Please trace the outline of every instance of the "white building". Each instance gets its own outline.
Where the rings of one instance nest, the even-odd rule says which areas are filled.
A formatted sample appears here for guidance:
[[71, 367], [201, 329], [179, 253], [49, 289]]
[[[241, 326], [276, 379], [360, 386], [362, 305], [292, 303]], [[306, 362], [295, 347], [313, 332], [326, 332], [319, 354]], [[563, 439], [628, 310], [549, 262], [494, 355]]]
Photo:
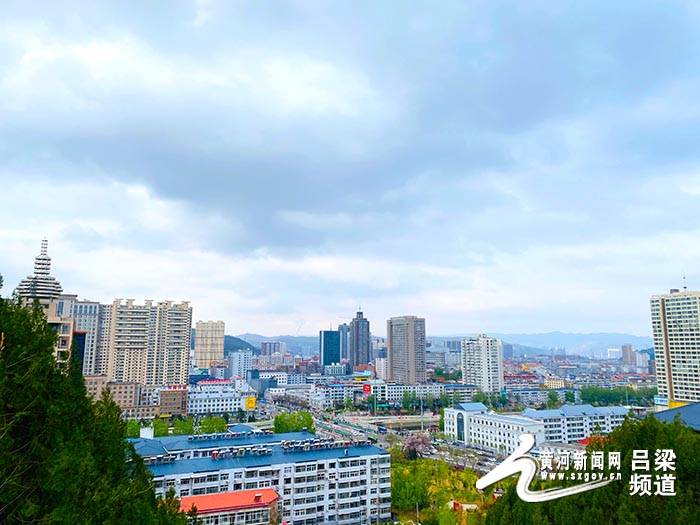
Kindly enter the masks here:
[[192, 415], [221, 414], [234, 414], [239, 410], [249, 411], [255, 408], [256, 392], [243, 381], [233, 382], [226, 380], [211, 380], [209, 381], [201, 381], [195, 386], [190, 386], [188, 394], [188, 413]]
[[474, 384], [480, 391], [488, 393], [498, 393], [504, 388], [503, 355], [502, 344], [500, 340], [481, 334], [461, 341], [462, 360], [461, 366], [462, 372], [462, 382], [466, 384]]
[[506, 455], [512, 453], [520, 443], [520, 434], [529, 433], [534, 435], [536, 445], [545, 441], [544, 424], [539, 421], [518, 415], [508, 415], [491, 412], [481, 403], [465, 403], [456, 408], [449, 408], [444, 410], [445, 433], [453, 440], [469, 446], [495, 452]]
[[650, 302], [658, 389], [657, 404], [673, 407], [687, 403], [700, 401], [700, 292], [673, 289], [670, 293], [652, 296]]
[[274, 488], [280, 497], [279, 503], [282, 517], [289, 525], [328, 524], [362, 525], [376, 521], [389, 521], [391, 514], [390, 454], [365, 442], [354, 443], [319, 439], [316, 435], [305, 432], [263, 435], [250, 433], [238, 435], [190, 436], [175, 436], [151, 439], [140, 438], [133, 441], [137, 453], [143, 456], [154, 477], [156, 495], [162, 497], [171, 486], [179, 497], [266, 488]]
[[629, 408], [623, 407], [594, 407], [590, 405], [565, 405], [560, 408], [541, 410], [527, 409], [522, 412], [523, 416], [539, 421], [544, 424], [545, 438], [548, 442], [574, 443], [586, 438], [595, 433], [607, 434], [622, 424], [629, 413]]
[[103, 371], [104, 367], [102, 364], [103, 359], [104, 345], [100, 345], [100, 336], [102, 332], [102, 325], [105, 320], [105, 315], [108, 307], [95, 301], [77, 300], [72, 303], [72, 316], [75, 322], [74, 329], [85, 333], [85, 343], [83, 357], [83, 375], [98, 375]]
[[245, 378], [248, 371], [252, 369], [253, 355], [251, 351], [243, 350], [232, 352], [228, 355], [228, 371], [229, 377], [236, 378], [236, 377]]
[[408, 392], [416, 395], [417, 399], [426, 399], [430, 396], [434, 399], [438, 399], [445, 391], [444, 385], [440, 383], [412, 384], [410, 385], [406, 384], [388, 383], [381, 381], [373, 381], [369, 383], [371, 387], [371, 394], [375, 396], [378, 402], [399, 403], [403, 400], [404, 393]]
[[377, 379], [386, 380], [389, 378], [388, 365], [388, 357], [375, 357], [375, 372]]
[[331, 376], [341, 376], [347, 374], [347, 367], [345, 364], [337, 363], [332, 363], [334, 364], [324, 365], [324, 375]]

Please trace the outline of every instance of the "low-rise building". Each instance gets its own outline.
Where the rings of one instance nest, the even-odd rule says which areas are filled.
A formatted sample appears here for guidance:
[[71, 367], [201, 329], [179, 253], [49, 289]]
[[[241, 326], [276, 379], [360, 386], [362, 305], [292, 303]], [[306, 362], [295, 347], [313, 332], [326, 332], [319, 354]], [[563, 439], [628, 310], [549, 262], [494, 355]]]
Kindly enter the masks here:
[[313, 523], [359, 525], [379, 521], [389, 521], [391, 513], [390, 455], [384, 450], [364, 441], [356, 442], [319, 439], [315, 434], [304, 432], [281, 434], [267, 434], [244, 432], [198, 436], [171, 436], [151, 439], [141, 438], [131, 440], [153, 475], [156, 495], [162, 498], [171, 487], [180, 498], [210, 494], [218, 494], [246, 490], [274, 489], [280, 497], [278, 502], [282, 519], [290, 525], [305, 525]]
[[565, 405], [559, 408], [542, 410], [527, 409], [522, 412], [523, 416], [539, 421], [543, 423], [546, 441], [564, 443], [575, 443], [596, 433], [607, 434], [622, 424], [629, 413], [629, 407], [594, 407], [590, 405]]
[[208, 381], [201, 381], [194, 386], [190, 387], [188, 397], [188, 408], [189, 414], [195, 415], [235, 413], [239, 410], [249, 411], [254, 409], [256, 405], [256, 392], [243, 381], [215, 380]]
[[194, 507], [197, 512], [197, 523], [203, 525], [233, 525], [237, 524], [246, 525], [270, 525], [270, 523], [277, 523], [278, 508], [277, 503], [279, 499], [277, 492], [272, 488], [260, 489], [218, 493], [183, 497], [180, 501], [180, 508], [182, 512], [188, 512]]
[[415, 394], [416, 398], [425, 400], [431, 397], [437, 400], [445, 391], [444, 385], [440, 383], [404, 384], [394, 383], [388, 383], [381, 381], [373, 381], [369, 383], [371, 388], [370, 393], [375, 396], [377, 401], [381, 403], [400, 403], [405, 393]]
[[526, 433], [534, 434], [536, 445], [545, 441], [544, 426], [542, 422], [518, 415], [497, 414], [488, 410], [486, 406], [481, 403], [464, 403], [455, 408], [444, 409], [444, 432], [453, 440], [469, 446], [504, 454], [510, 454], [516, 449], [520, 442], [520, 435]]

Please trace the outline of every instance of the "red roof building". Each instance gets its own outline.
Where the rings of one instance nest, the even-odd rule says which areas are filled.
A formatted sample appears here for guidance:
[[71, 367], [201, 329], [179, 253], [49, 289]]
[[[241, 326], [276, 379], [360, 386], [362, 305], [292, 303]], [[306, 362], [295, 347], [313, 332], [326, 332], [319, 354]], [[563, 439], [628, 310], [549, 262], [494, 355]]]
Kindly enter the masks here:
[[182, 512], [189, 512], [193, 506], [196, 508], [197, 514], [203, 525], [244, 523], [248, 525], [269, 525], [271, 516], [277, 512], [278, 493], [273, 489], [269, 488], [217, 493], [203, 495], [185, 496], [180, 499], [181, 508]]

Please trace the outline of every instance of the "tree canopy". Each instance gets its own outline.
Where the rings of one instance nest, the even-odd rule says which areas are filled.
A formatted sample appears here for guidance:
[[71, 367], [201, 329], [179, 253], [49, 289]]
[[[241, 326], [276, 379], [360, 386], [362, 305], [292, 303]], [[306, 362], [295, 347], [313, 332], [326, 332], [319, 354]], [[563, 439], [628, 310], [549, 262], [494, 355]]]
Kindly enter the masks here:
[[308, 411], [298, 411], [298, 412], [284, 413], [276, 415], [274, 421], [274, 430], [276, 433], [293, 432], [298, 432], [305, 428], [310, 432], [315, 432], [313, 417]]
[[73, 360], [65, 370], [58, 368], [53, 358], [53, 347], [57, 337], [39, 307], [25, 309], [15, 301], [0, 299], [0, 437], [0, 523], [161, 524], [184, 524], [186, 519], [175, 500], [156, 500], [151, 475], [131, 444], [125, 439], [126, 425], [121, 416], [121, 411], [106, 391], [99, 400], [93, 401], [87, 395], [75, 351]]
[[[666, 525], [695, 523], [700, 510], [700, 435], [677, 421], [671, 424], [663, 423], [650, 416], [641, 421], [629, 419], [609, 435], [607, 439], [594, 440], [588, 450], [619, 451], [622, 456], [621, 480], [592, 491], [547, 502], [535, 504], [523, 502], [518, 498], [512, 485], [488, 512], [486, 524], [497, 525], [516, 522], [523, 525], [599, 525], [603, 523], [617, 523], [623, 525], [662, 523]], [[633, 450], [649, 450], [652, 473], [654, 468], [653, 460], [656, 449], [672, 449], [676, 455], [676, 496], [646, 496], [630, 495], [630, 480]]]
[[625, 403], [641, 405], [652, 405], [654, 396], [658, 393], [656, 388], [637, 388], [637, 389], [622, 387], [608, 388], [594, 387], [582, 387], [580, 394], [582, 403], [589, 403], [595, 405], [619, 405]]

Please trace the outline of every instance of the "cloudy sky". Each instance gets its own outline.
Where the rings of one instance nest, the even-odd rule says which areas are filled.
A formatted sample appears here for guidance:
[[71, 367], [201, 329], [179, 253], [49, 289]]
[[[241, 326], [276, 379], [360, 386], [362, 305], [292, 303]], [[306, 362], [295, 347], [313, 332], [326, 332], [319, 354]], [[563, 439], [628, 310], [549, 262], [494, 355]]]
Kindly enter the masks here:
[[352, 316], [359, 303], [380, 335], [389, 315], [423, 315], [433, 336], [458, 332], [619, 331], [649, 334], [648, 296], [680, 285], [684, 273], [690, 287], [700, 288], [700, 10], [693, 2], [317, 2], [313, 1], [225, 2], [203, 1], [106, 3], [60, 2], [43, 3], [40, 16], [29, 2], [4, 2], [0, 30], [0, 267], [7, 295], [30, 270], [42, 236], [49, 238], [54, 272], [68, 292], [109, 302], [115, 297], [192, 300], [196, 319], [225, 319], [228, 333], [308, 334]]

